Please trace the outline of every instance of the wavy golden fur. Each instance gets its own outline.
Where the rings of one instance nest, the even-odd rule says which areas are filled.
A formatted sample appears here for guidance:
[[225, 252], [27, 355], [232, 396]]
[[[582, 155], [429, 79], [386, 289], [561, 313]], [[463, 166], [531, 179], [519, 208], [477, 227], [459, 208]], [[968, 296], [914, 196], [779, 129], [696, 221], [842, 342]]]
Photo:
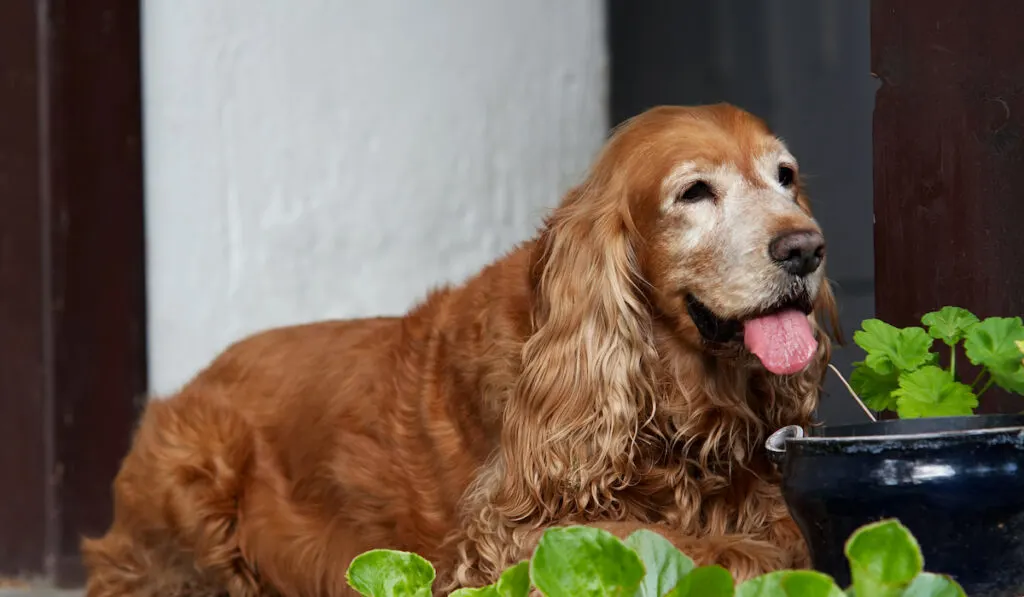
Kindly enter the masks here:
[[[83, 542], [90, 597], [170, 595], [348, 595], [344, 572], [354, 555], [381, 546], [418, 552], [436, 563], [445, 589], [487, 583], [507, 566], [527, 556], [543, 528], [570, 523], [595, 524], [623, 536], [640, 527], [656, 529], [701, 563], [720, 562], [741, 578], [777, 568], [808, 564], [804, 545], [780, 498], [776, 476], [761, 447], [768, 434], [780, 426], [809, 423], [831, 348], [823, 323], [835, 323], [835, 304], [821, 268], [797, 282], [784, 277], [766, 255], [768, 239], [790, 229], [818, 230], [798, 180], [784, 188], [774, 181], [780, 163], [795, 170], [795, 161], [759, 119], [728, 105], [655, 108], [619, 127], [586, 178], [550, 215], [540, 233], [460, 286], [436, 291], [404, 317], [327, 322], [266, 331], [230, 347], [175, 396], [150, 402], [114, 486], [114, 522], [105, 537]], [[793, 285], [812, 295], [818, 349], [812, 363], [795, 375], [772, 375], [739, 343], [706, 342], [687, 311], [687, 297], [696, 297], [723, 320], [750, 316]], [[676, 199], [696, 182], [709, 184], [713, 199], [690, 205]]]

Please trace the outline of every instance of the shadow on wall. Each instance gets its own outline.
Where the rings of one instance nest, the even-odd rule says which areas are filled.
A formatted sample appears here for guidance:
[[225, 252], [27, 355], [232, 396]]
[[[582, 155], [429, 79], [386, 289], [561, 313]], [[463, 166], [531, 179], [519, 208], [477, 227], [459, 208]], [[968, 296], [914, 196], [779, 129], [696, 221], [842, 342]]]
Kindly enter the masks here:
[[[870, 75], [870, 3], [838, 0], [792, 0], [781, 10], [773, 0], [681, 0], [655, 3], [608, 0], [608, 31], [611, 61], [611, 121], [613, 125], [654, 105], [730, 102], [761, 116], [784, 138], [800, 162], [817, 215], [829, 240], [829, 274], [835, 284], [841, 308], [842, 324], [848, 340], [861, 321], [874, 315], [874, 283], [871, 129], [876, 82]], [[866, 418], [831, 374], [819, 414], [829, 424], [858, 422]], [[845, 375], [859, 357], [857, 347], [850, 342], [837, 350], [832, 361]]]

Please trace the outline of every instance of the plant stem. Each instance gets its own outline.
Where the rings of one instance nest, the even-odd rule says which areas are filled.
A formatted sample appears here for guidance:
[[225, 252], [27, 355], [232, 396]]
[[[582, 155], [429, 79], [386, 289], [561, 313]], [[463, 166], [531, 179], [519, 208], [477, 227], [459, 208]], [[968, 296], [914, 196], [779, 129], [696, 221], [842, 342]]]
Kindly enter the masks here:
[[989, 378], [980, 391], [975, 395], [979, 398], [992, 386], [994, 382], [994, 378], [990, 377]]
[[844, 377], [835, 366], [829, 363], [828, 366], [836, 375], [853, 398], [869, 418], [873, 422], [877, 421], [877, 417], [875, 415], [859, 397]]
[[955, 346], [950, 346], [950, 372], [952, 378], [956, 379], [955, 375], [956, 367], [956, 353]]
[[973, 390], [977, 385], [980, 381], [982, 377], [986, 372], [986, 370], [982, 369], [971, 383], [970, 386]]

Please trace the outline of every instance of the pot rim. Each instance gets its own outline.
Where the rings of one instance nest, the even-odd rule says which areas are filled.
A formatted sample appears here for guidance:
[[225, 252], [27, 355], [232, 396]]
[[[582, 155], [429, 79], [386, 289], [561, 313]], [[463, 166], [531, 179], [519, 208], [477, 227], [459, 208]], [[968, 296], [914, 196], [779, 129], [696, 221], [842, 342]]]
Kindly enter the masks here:
[[1018, 432], [1024, 434], [1024, 425], [1011, 426], [977, 429], [943, 431], [878, 435], [832, 436], [817, 436], [801, 435], [797, 437], [787, 437], [785, 442], [815, 443], [840, 442], [844, 443], [863, 442], [887, 442], [905, 440], [916, 440], [941, 439], [953, 436], [964, 437], [1012, 432]]
[[955, 430], [903, 434], [881, 435], [840, 436], [833, 437], [821, 436], [808, 436], [800, 425], [790, 425], [778, 429], [765, 440], [764, 445], [769, 459], [779, 465], [787, 454], [790, 441], [796, 446], [827, 445], [851, 446], [859, 444], [864, 445], [891, 444], [901, 442], [915, 442], [920, 446], [923, 442], [950, 441], [987, 437], [1002, 434], [1016, 435], [1019, 440], [1024, 440], [1024, 426], [1019, 425], [989, 428], [985, 429]]

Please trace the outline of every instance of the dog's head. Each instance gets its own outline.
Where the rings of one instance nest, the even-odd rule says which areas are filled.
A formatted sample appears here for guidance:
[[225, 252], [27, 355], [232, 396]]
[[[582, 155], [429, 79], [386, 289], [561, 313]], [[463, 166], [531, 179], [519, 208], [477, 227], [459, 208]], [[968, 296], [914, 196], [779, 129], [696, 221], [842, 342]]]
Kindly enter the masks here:
[[692, 109], [660, 109], [648, 113], [625, 129], [614, 144], [616, 150], [632, 154], [624, 160], [641, 174], [635, 180], [648, 188], [632, 195], [632, 209], [647, 215], [646, 271], [661, 309], [672, 316], [688, 318], [708, 345], [742, 343], [773, 373], [788, 375], [802, 371], [817, 354], [817, 342], [812, 315], [815, 307], [834, 320], [834, 302], [824, 274], [825, 240], [804, 193], [797, 160], [761, 120], [732, 106], [719, 105]]
[[641, 114], [620, 127], [603, 150], [587, 183], [568, 199], [582, 209], [611, 210], [622, 216], [629, 239], [629, 252], [641, 286], [660, 316], [670, 320], [679, 334], [709, 350], [744, 347], [770, 372], [788, 376], [804, 370], [817, 355], [818, 337], [814, 311], [835, 321], [834, 301], [824, 274], [826, 242], [804, 192], [797, 160], [761, 120], [737, 108], [723, 104], [690, 108], [660, 107]]

